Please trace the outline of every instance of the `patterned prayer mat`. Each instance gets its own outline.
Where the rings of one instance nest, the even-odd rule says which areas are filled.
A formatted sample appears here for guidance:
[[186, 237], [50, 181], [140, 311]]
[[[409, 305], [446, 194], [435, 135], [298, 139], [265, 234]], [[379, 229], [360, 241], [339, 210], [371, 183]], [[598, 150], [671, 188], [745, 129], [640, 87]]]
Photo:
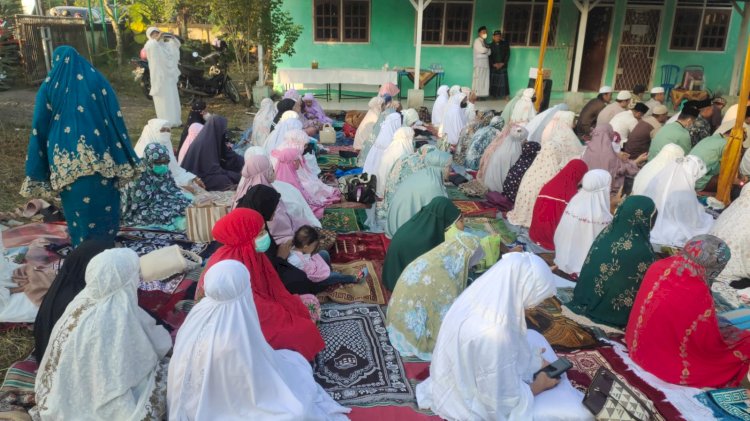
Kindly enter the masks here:
[[387, 303], [385, 291], [380, 279], [382, 274], [382, 262], [361, 260], [344, 264], [333, 264], [333, 270], [348, 275], [356, 276], [361, 272], [363, 268], [367, 268], [368, 274], [364, 282], [348, 284], [342, 284], [330, 287], [325, 291], [317, 295], [321, 302], [329, 301], [345, 304], [361, 302], [360, 303], [384, 305]]
[[385, 316], [378, 305], [358, 304], [343, 305], [327, 304], [322, 307], [320, 330], [327, 347], [317, 355], [314, 364], [314, 375], [317, 382], [339, 403], [346, 406], [411, 405], [415, 403], [416, 398], [400, 356], [390, 343], [384, 324]]
[[326, 209], [368, 209], [373, 205], [367, 205], [362, 203], [356, 202], [340, 201], [342, 202], [335, 203], [327, 206]]
[[707, 391], [694, 397], [707, 407], [712, 410], [715, 419], [721, 421], [750, 420], [750, 408], [748, 405], [748, 394], [746, 389], [740, 388], [732, 388], [728, 389], [722, 389]]
[[572, 320], [563, 316], [560, 302], [556, 297], [551, 297], [532, 309], [526, 310], [526, 322], [528, 327], [539, 332], [543, 335], [556, 351], [583, 349], [596, 347], [599, 343], [594, 334], [583, 326]]
[[337, 154], [328, 154], [324, 155], [321, 155], [317, 157], [318, 166], [320, 167], [321, 171], [326, 172], [334, 171], [337, 169], [341, 169], [345, 170], [357, 167], [357, 157], [348, 158], [344, 158]]
[[195, 243], [190, 241], [185, 234], [165, 231], [139, 230], [134, 230], [124, 229], [119, 232], [116, 238], [117, 242], [122, 244], [123, 247], [131, 248], [140, 256], [144, 255], [155, 250], [173, 245], [177, 245], [184, 249], [198, 254], [205, 259], [211, 255], [219, 246], [217, 242], [205, 243]]
[[469, 217], [464, 219], [465, 231], [483, 238], [489, 235], [500, 235], [503, 243], [508, 244], [513, 243], [516, 239], [516, 234], [511, 231], [505, 224], [504, 220], [500, 219], [483, 217]]
[[363, 209], [357, 209], [327, 208], [321, 222], [324, 229], [328, 229], [337, 232], [353, 232], [362, 231], [363, 228], [367, 228], [365, 224], [366, 215]]
[[0, 419], [8, 419], [15, 420], [28, 419], [27, 411], [35, 405], [35, 381], [38, 364], [32, 355], [12, 365], [7, 372], [3, 383], [0, 387]]
[[464, 217], [486, 217], [493, 218], [497, 215], [498, 209], [484, 202], [478, 201], [453, 200], [453, 202], [459, 209], [462, 213]]
[[451, 184], [446, 186], [446, 189], [448, 194], [448, 198], [455, 201], [457, 200], [462, 201], [477, 201], [481, 199], [469, 196], [460, 191], [456, 186]]
[[357, 232], [337, 235], [335, 244], [330, 251], [333, 263], [345, 263], [357, 260], [384, 261], [387, 247], [390, 241], [382, 234]]

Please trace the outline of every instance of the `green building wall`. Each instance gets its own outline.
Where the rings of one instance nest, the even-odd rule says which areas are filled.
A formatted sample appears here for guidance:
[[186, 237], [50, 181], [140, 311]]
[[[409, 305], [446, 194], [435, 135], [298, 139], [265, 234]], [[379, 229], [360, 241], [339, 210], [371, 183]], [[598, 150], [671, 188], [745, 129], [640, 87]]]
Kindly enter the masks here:
[[[369, 43], [315, 43], [313, 35], [313, 0], [285, 0], [284, 7], [292, 14], [294, 21], [304, 27], [302, 35], [295, 45], [296, 53], [293, 57], [285, 58], [280, 67], [307, 67], [316, 59], [321, 67], [341, 67], [379, 69], [386, 63], [391, 67], [410, 67], [414, 65], [416, 12], [408, 0], [371, 0], [371, 27]], [[725, 52], [689, 52], [668, 50], [676, 0], [666, 0], [662, 10], [661, 27], [652, 84], [661, 85], [661, 65], [672, 64], [680, 66], [699, 64], [705, 67], [708, 86], [712, 91], [720, 91], [726, 94], [729, 88], [741, 17], [737, 12], [733, 12], [727, 46]], [[552, 70], [553, 90], [558, 93], [567, 90], [572, 71], [579, 12], [572, 0], [560, 0], [556, 45], [547, 48], [544, 67]], [[423, 45], [421, 62], [424, 69], [432, 63], [440, 63], [445, 71], [444, 84], [471, 86], [472, 70], [472, 46], [445, 46]], [[529, 69], [538, 65], [539, 47], [512, 47], [509, 74], [512, 92], [527, 86]], [[614, 85], [620, 39], [627, 5], [624, 0], [616, 0], [609, 50], [605, 70], [605, 84]], [[483, 25], [490, 29], [501, 28], [506, 0], [476, 0], [474, 10], [473, 33]], [[410, 82], [404, 78], [404, 90], [412, 87]], [[434, 87], [432, 81], [426, 89], [432, 95]]]

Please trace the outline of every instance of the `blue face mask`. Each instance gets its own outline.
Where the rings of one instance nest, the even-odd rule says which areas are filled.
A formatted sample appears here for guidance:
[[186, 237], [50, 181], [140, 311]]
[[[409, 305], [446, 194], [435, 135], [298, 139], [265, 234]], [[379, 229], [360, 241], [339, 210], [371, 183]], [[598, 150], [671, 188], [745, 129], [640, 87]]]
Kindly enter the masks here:
[[265, 233], [264, 235], [255, 239], [255, 248], [256, 252], [263, 253], [264, 253], [270, 248], [271, 242], [271, 238], [269, 234]]
[[162, 175], [166, 174], [169, 170], [168, 164], [158, 164], [153, 166], [153, 172], [158, 175]]

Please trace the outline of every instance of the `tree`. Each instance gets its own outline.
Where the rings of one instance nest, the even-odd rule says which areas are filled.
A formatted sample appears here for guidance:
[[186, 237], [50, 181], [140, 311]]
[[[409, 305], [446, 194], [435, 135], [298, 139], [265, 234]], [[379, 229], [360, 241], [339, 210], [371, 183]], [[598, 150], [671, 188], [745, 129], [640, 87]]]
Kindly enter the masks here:
[[179, 35], [186, 39], [188, 38], [188, 24], [192, 22], [205, 22], [210, 13], [210, 8], [205, 0], [164, 0], [165, 11], [167, 15], [175, 18], [178, 29]]
[[14, 15], [22, 13], [21, 0], [0, 0], [0, 90], [4, 90], [9, 89], [19, 75], [19, 63], [18, 46], [14, 38], [14, 26], [15, 22]]
[[275, 71], [277, 66], [281, 61], [284, 56], [292, 56], [295, 52], [294, 45], [301, 34], [303, 29], [301, 25], [295, 24], [290, 14], [286, 11], [282, 9], [283, 0], [270, 0], [266, 2], [259, 24], [260, 28], [259, 37], [260, 44], [263, 45], [265, 53], [264, 60], [265, 75], [259, 75], [265, 82]]

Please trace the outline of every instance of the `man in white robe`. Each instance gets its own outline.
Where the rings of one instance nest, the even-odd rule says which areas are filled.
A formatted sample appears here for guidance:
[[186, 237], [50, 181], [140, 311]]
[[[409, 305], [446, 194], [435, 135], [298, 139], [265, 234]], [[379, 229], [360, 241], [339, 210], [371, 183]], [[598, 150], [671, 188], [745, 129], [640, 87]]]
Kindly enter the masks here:
[[178, 66], [180, 57], [180, 41], [173, 36], [163, 35], [156, 27], [149, 27], [146, 32], [148, 40], [144, 46], [149, 64], [151, 87], [150, 94], [153, 98], [157, 118], [168, 121], [173, 128], [181, 125], [181, 108], [178, 89], [177, 85], [180, 73]]
[[478, 32], [479, 36], [474, 40], [473, 47], [473, 72], [472, 89], [479, 98], [489, 96], [489, 80], [490, 76], [489, 57], [491, 51], [487, 46], [485, 42], [487, 35], [487, 29], [483, 25]]
[[659, 86], [651, 88], [650, 93], [651, 98], [644, 104], [649, 107], [649, 111], [646, 114], [646, 116], [650, 116], [653, 114], [653, 110], [659, 105], [664, 105], [665, 101], [665, 91], [663, 87]]

